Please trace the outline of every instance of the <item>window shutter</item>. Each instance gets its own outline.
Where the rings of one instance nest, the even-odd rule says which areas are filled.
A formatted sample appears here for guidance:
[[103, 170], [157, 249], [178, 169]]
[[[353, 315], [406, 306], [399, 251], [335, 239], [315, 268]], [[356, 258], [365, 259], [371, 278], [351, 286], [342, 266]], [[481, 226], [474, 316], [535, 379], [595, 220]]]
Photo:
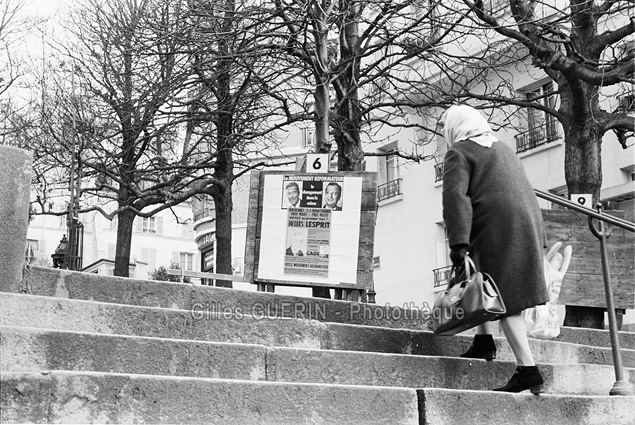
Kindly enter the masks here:
[[157, 217], [156, 220], [156, 232], [158, 235], [162, 235], [163, 233], [163, 218], [161, 217]]
[[110, 260], [115, 260], [116, 246], [115, 244], [108, 244], [108, 257], [106, 257]]
[[157, 250], [152, 248], [148, 249], [148, 270], [154, 270], [157, 268], [156, 265]]
[[135, 220], [135, 224], [136, 232], [142, 233], [142, 218], [140, 217], [136, 217]]
[[190, 253], [188, 253], [187, 256], [187, 270], [189, 271], [193, 271], [194, 269], [194, 254]]

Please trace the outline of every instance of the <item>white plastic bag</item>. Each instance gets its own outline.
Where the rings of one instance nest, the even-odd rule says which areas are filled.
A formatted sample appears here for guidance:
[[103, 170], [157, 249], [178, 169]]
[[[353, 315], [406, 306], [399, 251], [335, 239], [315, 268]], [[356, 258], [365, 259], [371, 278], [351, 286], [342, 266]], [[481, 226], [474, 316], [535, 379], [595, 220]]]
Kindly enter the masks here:
[[535, 338], [544, 339], [552, 339], [558, 336], [560, 331], [559, 319], [557, 309], [557, 304], [562, 282], [570, 263], [572, 252], [572, 246], [565, 247], [563, 255], [558, 252], [563, 243], [557, 241], [549, 251], [545, 257], [544, 266], [545, 279], [549, 296], [549, 301], [544, 305], [540, 305], [526, 310], [523, 312], [528, 335]]

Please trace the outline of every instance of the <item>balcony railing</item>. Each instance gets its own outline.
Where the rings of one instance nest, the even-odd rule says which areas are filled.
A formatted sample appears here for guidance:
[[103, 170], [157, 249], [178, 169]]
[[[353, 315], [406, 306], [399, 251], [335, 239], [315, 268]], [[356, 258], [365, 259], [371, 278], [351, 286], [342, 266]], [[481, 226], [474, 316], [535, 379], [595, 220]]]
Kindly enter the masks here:
[[394, 197], [401, 194], [400, 188], [401, 178], [399, 178], [378, 186], [377, 191], [377, 198], [378, 202], [384, 200]]
[[536, 147], [556, 140], [559, 136], [555, 119], [548, 119], [544, 125], [533, 128], [525, 132], [517, 134], [515, 137], [517, 150], [517, 153], [525, 152]]
[[435, 172], [435, 182], [441, 181], [443, 178], [444, 167], [444, 163], [442, 162], [440, 163], [435, 164], [434, 168]]
[[450, 275], [452, 267], [447, 265], [446, 267], [438, 268], [433, 270], [434, 276], [434, 289], [440, 288], [446, 286], [449, 282], [451, 275]]
[[215, 216], [215, 209], [213, 208], [202, 208], [204, 209], [197, 210], [194, 214], [194, 222], [195, 222], [207, 217], [211, 217], [214, 218]]

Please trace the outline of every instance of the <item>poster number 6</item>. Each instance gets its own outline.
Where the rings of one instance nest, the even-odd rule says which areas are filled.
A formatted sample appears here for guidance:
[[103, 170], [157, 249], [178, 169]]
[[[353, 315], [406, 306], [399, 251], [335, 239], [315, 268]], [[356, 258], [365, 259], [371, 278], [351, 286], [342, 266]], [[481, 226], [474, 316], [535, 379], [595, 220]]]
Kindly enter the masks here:
[[307, 154], [307, 173], [325, 173], [329, 172], [328, 167], [329, 162], [328, 158], [328, 154]]

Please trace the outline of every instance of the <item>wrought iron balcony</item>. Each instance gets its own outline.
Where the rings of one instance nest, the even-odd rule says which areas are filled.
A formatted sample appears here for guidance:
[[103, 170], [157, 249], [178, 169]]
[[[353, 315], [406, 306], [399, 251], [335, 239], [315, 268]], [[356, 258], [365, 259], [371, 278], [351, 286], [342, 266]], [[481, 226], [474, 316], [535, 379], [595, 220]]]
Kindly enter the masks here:
[[378, 202], [384, 200], [394, 197], [401, 194], [400, 188], [401, 178], [399, 178], [378, 186], [377, 190], [377, 194]]
[[519, 153], [527, 151], [536, 147], [556, 140], [559, 136], [555, 119], [548, 119], [544, 125], [533, 128], [525, 132], [520, 133], [515, 136], [517, 151]]
[[204, 209], [197, 210], [194, 214], [194, 222], [195, 222], [207, 217], [211, 217], [214, 218], [215, 216], [215, 209], [213, 208], [202, 208]]
[[452, 268], [450, 265], [445, 267], [439, 268], [433, 270], [434, 276], [434, 289], [440, 288], [445, 286], [448, 284], [451, 277], [450, 273]]
[[440, 163], [435, 164], [434, 168], [435, 172], [435, 182], [441, 181], [443, 178], [444, 167], [444, 163], [442, 162]]

